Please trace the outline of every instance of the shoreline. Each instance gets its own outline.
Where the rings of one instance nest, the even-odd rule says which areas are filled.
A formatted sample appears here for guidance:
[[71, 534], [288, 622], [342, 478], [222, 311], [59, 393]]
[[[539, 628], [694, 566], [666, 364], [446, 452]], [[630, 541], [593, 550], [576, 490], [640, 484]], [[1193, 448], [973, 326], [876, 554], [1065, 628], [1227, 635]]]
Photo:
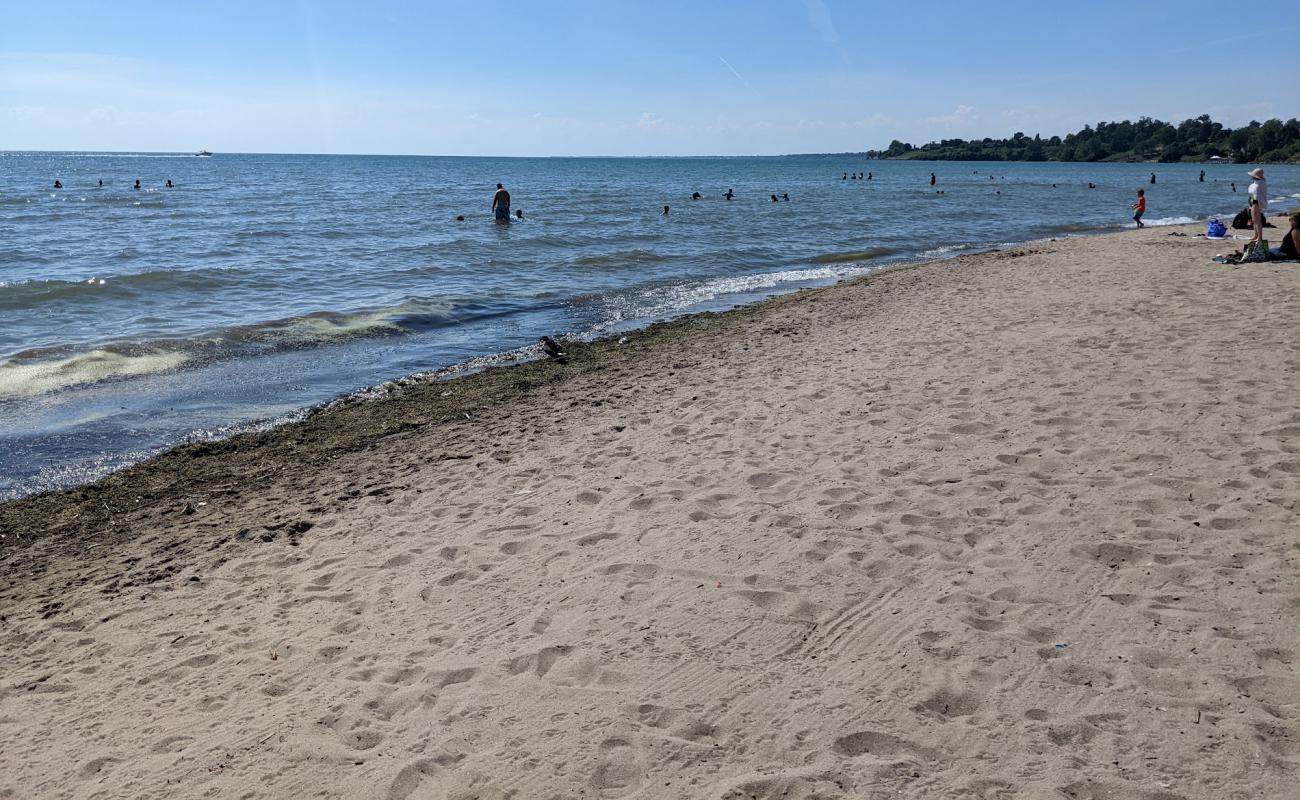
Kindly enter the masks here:
[[[318, 433], [331, 434], [329, 443], [316, 453], [297, 447], [290, 450], [308, 462], [331, 452], [342, 452], [367, 446], [371, 440], [410, 427], [456, 419], [475, 406], [441, 402], [445, 389], [434, 391], [432, 387], [478, 380], [484, 385], [469, 384], [466, 398], [472, 405], [518, 400], [508, 392], [510, 383], [533, 385], [541, 364], [562, 368], [558, 374], [544, 374], [542, 382], [562, 380], [574, 373], [572, 368], [591, 369], [623, 347], [617, 341], [626, 336], [644, 347], [686, 333], [701, 322], [755, 313], [801, 295], [872, 280], [885, 273], [923, 267], [936, 267], [1000, 251], [1066, 239], [1116, 234], [1114, 227], [1064, 231], [1048, 238], [973, 245], [940, 246], [928, 252], [947, 251], [944, 255], [888, 261], [894, 254], [880, 257], [881, 264], [865, 274], [818, 285], [771, 293], [766, 298], [718, 310], [695, 311], [595, 336], [579, 334], [562, 342], [572, 357], [587, 359], [583, 364], [557, 365], [545, 360], [536, 346], [489, 353], [435, 370], [401, 376], [354, 390], [297, 411], [288, 421], [258, 420], [243, 423], [253, 428], [220, 438], [180, 442], [88, 483], [51, 489], [0, 501], [0, 557], [15, 540], [23, 541], [22, 522], [38, 517], [65, 519], [70, 513], [79, 521], [68, 530], [80, 531], [109, 522], [117, 508], [134, 509], [151, 502], [116, 504], [112, 500], [142, 496], [143, 486], [153, 482], [150, 473], [180, 469], [187, 479], [196, 481], [194, 491], [211, 482], [199, 470], [197, 474], [177, 465], [196, 459], [229, 454], [242, 462], [251, 450], [268, 447], [282, 454], [289, 441], [300, 442]], [[404, 398], [412, 403], [431, 404], [435, 410], [416, 416], [397, 430], [361, 424], [366, 433], [343, 433], [341, 442], [337, 428], [347, 428], [349, 423], [316, 420], [317, 415], [343, 412], [347, 419], [365, 419], [368, 404], [388, 402], [407, 389], [416, 389], [416, 397]], [[483, 378], [484, 374], [530, 366], [534, 369], [517, 380]], [[10, 507], [30, 502], [34, 508], [17, 510], [18, 524], [10, 520]], [[221, 480], [254, 474], [237, 470]], [[1156, 223], [1151, 227], [1168, 227], [1184, 223]], [[383, 416], [383, 408], [376, 408], [370, 416]], [[102, 516], [95, 508], [96, 503], [107, 508]], [[166, 500], [154, 495], [152, 503]], [[291, 430], [306, 425], [307, 431]], [[66, 525], [55, 523], [55, 531]]]
[[[341, 403], [374, 400], [377, 394], [387, 394], [392, 388], [421, 382], [459, 380], [489, 369], [508, 368], [531, 362], [541, 357], [535, 344], [521, 348], [487, 353], [434, 370], [397, 376], [373, 385], [363, 386], [274, 419], [255, 419], [234, 423], [230, 427], [238, 432], [218, 438], [188, 439], [156, 448], [150, 456], [116, 469], [91, 481], [30, 492], [13, 497], [0, 497], [0, 552], [6, 547], [4, 506], [41, 497], [85, 490], [124, 472], [148, 464], [181, 448], [210, 445], [240, 437], [261, 435], [304, 422], [307, 418]], [[891, 252], [872, 260], [877, 266], [868, 265], [866, 274], [837, 279], [830, 283], [823, 279], [810, 280], [813, 290], [825, 289], [839, 284], [866, 279], [883, 272], [932, 264], [948, 263], [965, 257], [1062, 239], [1113, 234], [1128, 228], [1118, 223], [1103, 227], [1062, 226], [1060, 231], [1037, 238], [978, 244], [941, 245], [910, 257]], [[759, 305], [781, 297], [806, 291], [807, 287], [778, 291], [775, 286], [763, 299], [743, 302], [721, 310], [686, 311], [663, 320], [636, 323], [633, 327], [613, 326], [608, 333], [579, 332], [564, 340], [567, 347], [571, 343], [593, 344], [606, 339], [616, 340], [624, 335], [635, 335], [661, 325], [670, 325], [698, 315], [726, 314], [739, 309]], [[1147, 220], [1149, 227], [1168, 227], [1188, 224], [1177, 218]], [[812, 269], [827, 264], [817, 263], [807, 268]], [[1205, 222], [1199, 219], [1190, 224]]]
[[539, 362], [405, 387], [386, 400], [345, 402], [294, 427], [176, 450], [89, 488], [0, 505], [0, 524], [46, 521], [60, 532], [0, 549], [0, 745], [14, 767], [0, 778], [0, 796], [424, 797], [1146, 797], [1168, 800], [1283, 796], [1293, 783], [1300, 723], [1294, 531], [1300, 523], [1300, 268], [1293, 264], [1219, 265], [1208, 260], [1225, 244], [1192, 238], [1190, 225], [1063, 239], [898, 268], [736, 309], [657, 325], [630, 339], [573, 344], [568, 366]]
[[[537, 355], [475, 368], [464, 362], [430, 372], [403, 376], [344, 394], [301, 411], [304, 417], [265, 429], [242, 432], [220, 439], [182, 443], [86, 484], [36, 493], [0, 502], [0, 557], [17, 543], [24, 544], [40, 537], [23, 536], [32, 519], [50, 519], [49, 532], [80, 533], [109, 522], [118, 509], [134, 511], [169, 499], [158, 493], [158, 476], [179, 471], [187, 487], [168, 484], [166, 491], [183, 488], [185, 496], [206, 491], [214, 484], [250, 477], [266, 471], [261, 465], [288, 457], [298, 461], [292, 466], [306, 466], [330, 455], [364, 449], [378, 439], [425, 425], [455, 423], [465, 415], [488, 406], [519, 401], [530, 389], [567, 379], [651, 347], [667, 346], [676, 338], [735, 318], [761, 313], [803, 296], [858, 282], [868, 282], [884, 274], [927, 266], [937, 266], [999, 250], [995, 244], [988, 249], [933, 260], [891, 263], [864, 275], [813, 288], [800, 288], [725, 310], [693, 312], [628, 330], [601, 335], [589, 340], [565, 339], [569, 364], [557, 364]], [[193, 466], [194, 460], [225, 457], [235, 462], [229, 468]], [[481, 355], [480, 360], [492, 361], [519, 350]], [[389, 411], [398, 411], [399, 422], [388, 421]], [[138, 502], [121, 502], [131, 497], [144, 498]], [[625, 346], [618, 343], [624, 336], [630, 340]]]

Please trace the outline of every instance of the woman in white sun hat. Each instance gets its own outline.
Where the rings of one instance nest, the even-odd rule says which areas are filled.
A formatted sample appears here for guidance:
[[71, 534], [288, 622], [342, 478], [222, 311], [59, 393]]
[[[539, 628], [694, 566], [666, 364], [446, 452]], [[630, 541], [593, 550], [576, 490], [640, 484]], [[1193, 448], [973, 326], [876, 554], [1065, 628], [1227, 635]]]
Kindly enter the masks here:
[[1267, 186], [1262, 168], [1255, 168], [1247, 173], [1253, 180], [1248, 189], [1249, 202], [1253, 231], [1252, 243], [1262, 241], [1267, 205]]

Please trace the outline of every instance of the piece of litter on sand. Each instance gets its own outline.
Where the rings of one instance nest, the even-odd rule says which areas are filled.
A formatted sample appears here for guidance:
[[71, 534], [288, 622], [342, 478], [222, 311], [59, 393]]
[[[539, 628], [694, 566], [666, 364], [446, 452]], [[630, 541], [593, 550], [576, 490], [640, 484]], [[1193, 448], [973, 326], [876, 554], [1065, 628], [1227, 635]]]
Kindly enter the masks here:
[[624, 336], [619, 338], [618, 343], [621, 345], [626, 344], [630, 341], [629, 337]]
[[526, 489], [522, 489], [515, 492], [515, 495], [523, 495], [532, 493], [533, 490]]
[[1070, 646], [1069, 643], [1055, 643], [1054, 646], [1055, 648], [1060, 649], [1066, 648]]

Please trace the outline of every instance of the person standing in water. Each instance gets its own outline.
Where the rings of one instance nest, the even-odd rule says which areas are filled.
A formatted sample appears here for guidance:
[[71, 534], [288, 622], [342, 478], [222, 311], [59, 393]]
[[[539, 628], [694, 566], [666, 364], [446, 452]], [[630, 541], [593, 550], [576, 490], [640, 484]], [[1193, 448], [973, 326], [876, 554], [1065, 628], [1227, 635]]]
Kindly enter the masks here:
[[1206, 174], [1204, 170], [1200, 170], [1199, 177], [1199, 182], [1205, 182], [1205, 174]]
[[1150, 175], [1149, 183], [1153, 185], [1157, 183], [1156, 176], [1154, 172]]
[[929, 182], [932, 187], [936, 185], [936, 176], [934, 172], [930, 173], [930, 178]]
[[136, 179], [134, 182], [133, 188], [137, 190], [141, 189], [141, 183], [139, 179]]
[[1146, 209], [1146, 202], [1143, 189], [1139, 189], [1136, 203], [1132, 207], [1135, 212], [1133, 218], [1138, 229], [1145, 227], [1141, 219]]
[[496, 221], [504, 221], [508, 222], [510, 219], [510, 205], [511, 199], [509, 193], [504, 189], [502, 183], [496, 185], [496, 189], [492, 203], [492, 208]]
[[734, 198], [734, 194], [733, 190], [729, 188], [724, 195], [726, 200], [730, 201]]
[[663, 206], [662, 216], [669, 216], [670, 211], [670, 207], [668, 205], [664, 205], [666, 206]]

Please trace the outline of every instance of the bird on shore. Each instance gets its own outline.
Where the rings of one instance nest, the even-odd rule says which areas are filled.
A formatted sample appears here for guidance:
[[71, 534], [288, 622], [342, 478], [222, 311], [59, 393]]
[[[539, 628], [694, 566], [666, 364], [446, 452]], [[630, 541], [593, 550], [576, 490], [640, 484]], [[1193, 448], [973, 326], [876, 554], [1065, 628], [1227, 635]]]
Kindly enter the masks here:
[[564, 362], [566, 354], [557, 342], [549, 336], [541, 336], [539, 341], [543, 350], [550, 359], [556, 361]]

